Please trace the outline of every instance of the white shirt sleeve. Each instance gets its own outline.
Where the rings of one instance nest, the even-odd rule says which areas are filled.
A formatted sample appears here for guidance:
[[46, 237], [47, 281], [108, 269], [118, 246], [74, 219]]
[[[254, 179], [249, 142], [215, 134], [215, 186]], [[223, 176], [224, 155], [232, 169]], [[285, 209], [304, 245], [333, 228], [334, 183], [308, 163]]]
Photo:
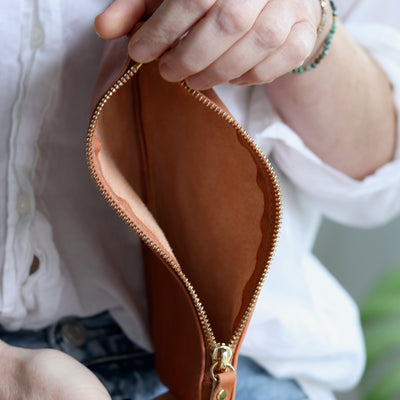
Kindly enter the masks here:
[[[266, 112], [271, 105], [265, 105], [268, 100], [261, 88], [255, 88], [252, 93], [248, 128], [255, 140], [266, 153], [271, 153], [271, 157], [292, 182], [310, 197], [310, 201], [329, 218], [341, 223], [356, 226], [370, 226], [385, 223], [400, 213], [400, 137], [397, 141], [397, 148], [394, 159], [361, 181], [355, 180], [326, 164], [304, 144], [299, 136], [279, 119], [276, 113]], [[394, 103], [399, 115], [400, 111], [400, 30], [393, 27], [393, 20], [387, 25], [382, 24], [383, 16], [379, 15], [379, 23], [362, 23], [356, 9], [352, 13], [357, 16], [354, 22], [350, 22], [347, 28], [352, 35], [378, 62], [386, 73], [393, 86]], [[367, 1], [358, 3], [363, 4], [362, 15], [367, 15], [371, 18], [380, 6], [381, 2]], [[393, 3], [392, 8], [385, 13], [389, 15], [400, 15], [400, 3]], [[400, 134], [400, 125], [398, 121], [398, 137]], [[364, 9], [369, 4], [370, 8]]]

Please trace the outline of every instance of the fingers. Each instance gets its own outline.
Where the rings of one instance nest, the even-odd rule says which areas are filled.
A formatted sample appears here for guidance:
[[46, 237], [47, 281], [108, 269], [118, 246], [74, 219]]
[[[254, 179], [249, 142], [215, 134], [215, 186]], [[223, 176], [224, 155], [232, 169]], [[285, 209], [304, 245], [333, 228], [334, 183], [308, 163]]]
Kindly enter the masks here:
[[265, 0], [220, 0], [214, 5], [205, 18], [199, 21], [190, 31], [188, 35], [160, 59], [160, 72], [165, 79], [172, 81], [180, 80], [204, 70], [214, 62], [251, 30], [258, 16], [264, 7], [266, 2]]
[[230, 81], [234, 84], [241, 85], [268, 83], [287, 73], [293, 69], [301, 66], [313, 50], [316, 38], [316, 31], [314, 26], [307, 21], [300, 21], [294, 25], [286, 42], [276, 51], [240, 77]]
[[283, 75], [302, 64], [307, 57], [312, 53], [316, 42], [316, 18], [313, 19], [311, 10], [307, 10], [303, 7], [293, 7], [293, 0], [271, 0], [260, 14], [255, 24], [247, 35], [233, 46], [207, 69], [186, 79], [188, 84], [195, 89], [206, 89], [221, 83], [229, 81], [235, 84], [242, 85], [257, 84], [270, 82]]
[[149, 62], [159, 57], [161, 75], [168, 81], [187, 80], [189, 85], [195, 88], [204, 89], [226, 81], [238, 84], [247, 84], [268, 82], [298, 66], [311, 54], [316, 42], [316, 28], [320, 16], [319, 3], [315, 0], [145, 0], [118, 0], [96, 19], [96, 28], [100, 35], [106, 38], [118, 37], [130, 31], [138, 20], [147, 12], [154, 12], [131, 39], [128, 50], [132, 59], [139, 62]]
[[209, 88], [218, 84], [240, 77], [251, 69], [283, 45], [287, 39], [291, 31], [291, 27], [296, 23], [297, 16], [294, 8], [290, 6], [289, 2], [284, 0], [271, 0], [259, 15], [251, 30], [210, 66], [200, 73], [190, 77], [186, 81], [191, 87], [199, 89]]
[[146, 0], [117, 0], [112, 3], [113, 4], [101, 14], [96, 17], [95, 22], [95, 30], [102, 38], [107, 40], [114, 39], [125, 35], [129, 33], [137, 22], [142, 18], [146, 10]]
[[197, 21], [205, 15], [215, 2], [217, 0], [165, 0], [142, 27], [134, 34], [129, 45], [129, 53], [132, 59], [139, 62], [149, 62], [157, 58], [173, 45], [172, 44], [188, 31]]

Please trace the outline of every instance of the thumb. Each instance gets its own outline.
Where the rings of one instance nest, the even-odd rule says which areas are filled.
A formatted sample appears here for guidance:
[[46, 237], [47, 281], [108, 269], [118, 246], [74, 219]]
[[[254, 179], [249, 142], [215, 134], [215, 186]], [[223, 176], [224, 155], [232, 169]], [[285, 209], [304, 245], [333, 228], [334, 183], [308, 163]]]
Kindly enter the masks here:
[[[109, 40], [115, 39], [128, 34], [139, 20], [145, 15], [146, 9], [146, 0], [116, 0], [102, 13], [97, 16], [94, 23], [96, 31], [101, 38]], [[149, 3], [152, 7], [155, 6], [156, 1], [150, 0]]]

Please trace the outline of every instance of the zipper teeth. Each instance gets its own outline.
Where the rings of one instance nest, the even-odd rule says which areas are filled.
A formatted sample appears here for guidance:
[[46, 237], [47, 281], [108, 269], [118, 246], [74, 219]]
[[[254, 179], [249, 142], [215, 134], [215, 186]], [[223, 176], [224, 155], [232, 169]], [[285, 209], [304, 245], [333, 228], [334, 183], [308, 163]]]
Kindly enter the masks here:
[[138, 235], [140, 239], [166, 262], [174, 271], [185, 285], [187, 291], [192, 299], [199, 317], [202, 328], [209, 346], [211, 348], [217, 347], [217, 343], [209, 321], [203, 305], [200, 300], [193, 286], [182, 270], [179, 264], [177, 263], [138, 227], [130, 218], [113, 197], [105, 188], [100, 178], [95, 171], [93, 156], [93, 146], [92, 144], [93, 136], [97, 123], [97, 121], [105, 105], [115, 93], [129, 81], [137, 72], [141, 65], [135, 64], [107, 91], [98, 104], [93, 114], [90, 122], [87, 136], [86, 151], [87, 160], [89, 171], [97, 186], [101, 194], [122, 220]]
[[252, 149], [267, 170], [273, 185], [276, 205], [275, 216], [275, 228], [273, 233], [271, 251], [262, 274], [247, 308], [242, 318], [238, 327], [235, 331], [228, 345], [233, 349], [237, 344], [244, 330], [257, 302], [262, 288], [269, 271], [270, 267], [278, 242], [282, 216], [282, 203], [279, 184], [277, 176], [270, 162], [253, 140], [235, 119], [228, 113], [211, 101], [205, 96], [196, 90], [191, 88], [183, 81], [181, 84], [185, 90], [186, 90], [200, 102], [214, 111], [226, 121], [235, 128], [235, 129]]
[[[95, 171], [92, 140], [98, 119], [104, 107], [111, 97], [135, 75], [141, 66], [141, 64], [135, 64], [127, 70], [119, 80], [107, 91], [98, 104], [91, 118], [88, 130], [86, 148], [86, 154], [89, 171], [97, 186], [101, 194], [122, 220], [138, 235], [140, 239], [166, 262], [174, 271], [185, 285], [187, 291], [192, 299], [199, 317], [200, 323], [210, 349], [214, 349], [220, 345], [216, 340], [207, 315], [203, 305], [200, 300], [194, 288], [178, 264], [137, 226], [109, 193]], [[193, 96], [200, 102], [214, 111], [236, 129], [241, 136], [250, 146], [264, 166], [267, 169], [273, 185], [276, 203], [275, 218], [277, 222], [273, 235], [271, 252], [266, 265], [252, 297], [238, 327], [234, 333], [228, 345], [233, 349], [237, 344], [250, 317], [254, 308], [267, 275], [276, 246], [278, 239], [278, 234], [280, 226], [282, 205], [278, 180], [276, 175], [270, 163], [253, 141], [239, 124], [226, 112], [213, 103], [198, 91], [190, 88], [183, 82], [180, 84]]]

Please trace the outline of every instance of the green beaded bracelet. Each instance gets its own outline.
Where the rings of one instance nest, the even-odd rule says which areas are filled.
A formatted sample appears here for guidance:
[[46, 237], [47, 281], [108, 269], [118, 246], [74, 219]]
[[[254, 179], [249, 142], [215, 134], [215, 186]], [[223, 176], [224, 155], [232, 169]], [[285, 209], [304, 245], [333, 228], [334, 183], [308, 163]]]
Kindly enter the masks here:
[[296, 73], [301, 74], [316, 68], [318, 65], [325, 57], [329, 52], [330, 45], [335, 32], [337, 27], [337, 12], [336, 7], [332, 0], [329, 0], [332, 11], [332, 25], [329, 33], [325, 41], [321, 52], [311, 64], [294, 69], [289, 73]]

